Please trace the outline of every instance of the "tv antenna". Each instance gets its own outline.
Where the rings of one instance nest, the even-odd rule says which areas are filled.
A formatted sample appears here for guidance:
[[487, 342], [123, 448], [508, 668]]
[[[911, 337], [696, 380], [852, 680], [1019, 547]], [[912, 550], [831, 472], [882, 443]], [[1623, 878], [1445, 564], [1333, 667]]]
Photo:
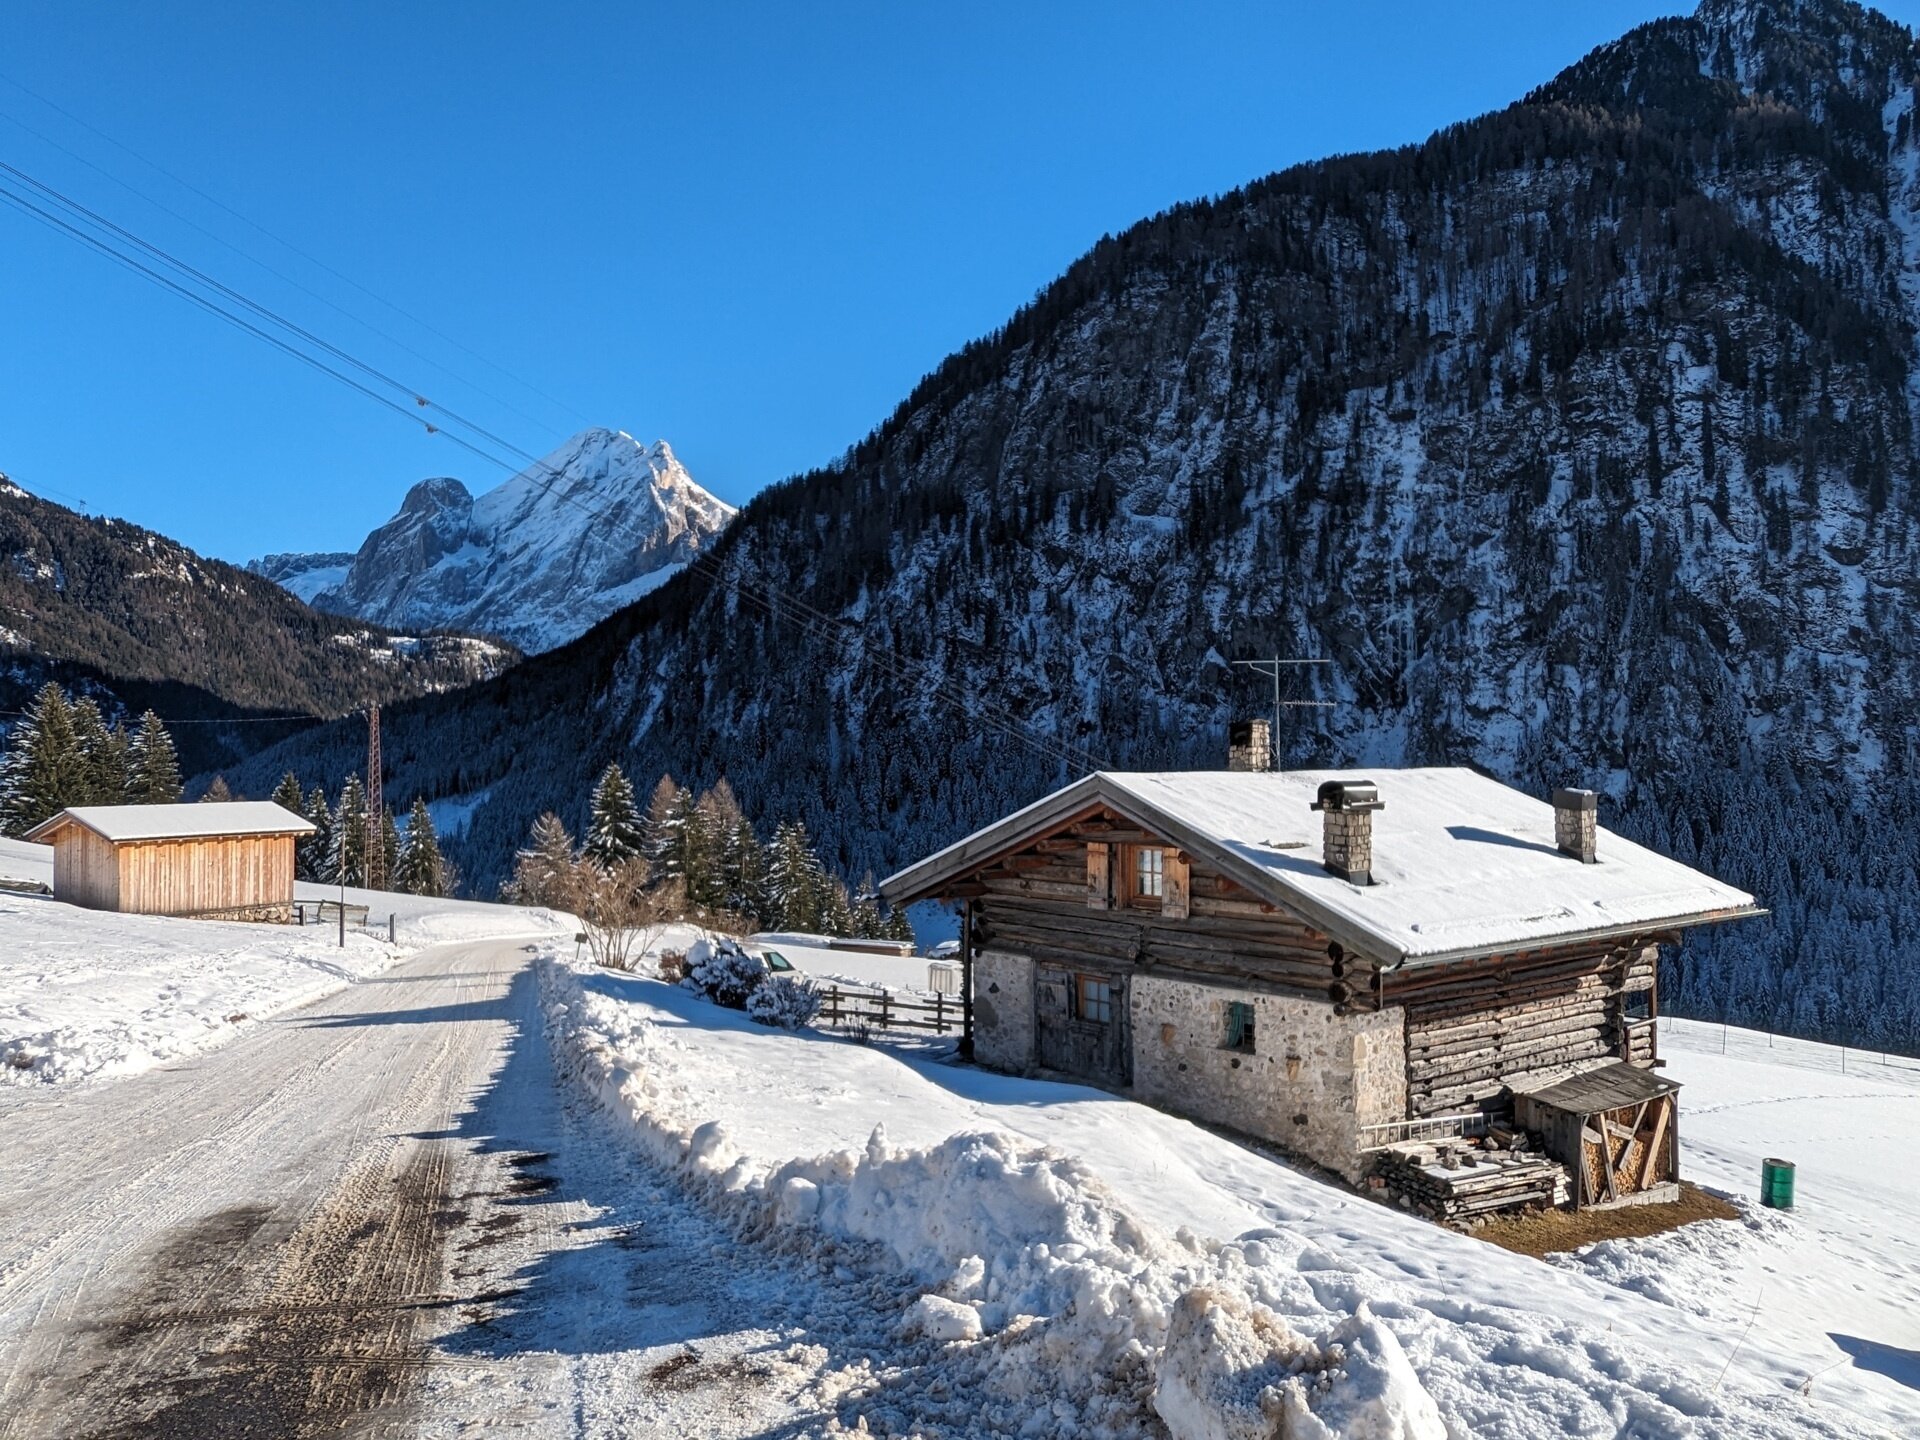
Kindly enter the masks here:
[[1327, 658], [1303, 659], [1272, 657], [1235, 660], [1231, 662], [1234, 667], [1248, 668], [1273, 679], [1274, 695], [1274, 715], [1269, 740], [1272, 768], [1280, 769], [1280, 717], [1283, 708], [1333, 708], [1333, 701], [1282, 699], [1282, 677], [1290, 668], [1330, 664]]

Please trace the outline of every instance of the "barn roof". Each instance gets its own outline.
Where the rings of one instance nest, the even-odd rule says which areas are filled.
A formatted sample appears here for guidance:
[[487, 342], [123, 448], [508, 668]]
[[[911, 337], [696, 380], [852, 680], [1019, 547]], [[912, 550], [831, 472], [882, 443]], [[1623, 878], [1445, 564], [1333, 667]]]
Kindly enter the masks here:
[[[1260, 898], [1289, 908], [1343, 943], [1386, 964], [1430, 963], [1576, 940], [1676, 928], [1760, 913], [1751, 895], [1604, 829], [1598, 835], [1598, 864], [1586, 864], [1557, 850], [1552, 805], [1462, 767], [1387, 770], [1252, 772], [1097, 772], [888, 878], [881, 889], [894, 904], [925, 898], [1081, 814], [1103, 806], [1201, 859]], [[1328, 872], [1321, 864], [1321, 818], [1309, 809], [1323, 781], [1362, 778], [1376, 780], [1384, 807], [1373, 815], [1372, 886], [1355, 885]]]
[[68, 824], [79, 825], [114, 843], [158, 840], [313, 833], [315, 825], [272, 801], [235, 801], [165, 804], [84, 806], [68, 807], [26, 833], [29, 840], [49, 841]]

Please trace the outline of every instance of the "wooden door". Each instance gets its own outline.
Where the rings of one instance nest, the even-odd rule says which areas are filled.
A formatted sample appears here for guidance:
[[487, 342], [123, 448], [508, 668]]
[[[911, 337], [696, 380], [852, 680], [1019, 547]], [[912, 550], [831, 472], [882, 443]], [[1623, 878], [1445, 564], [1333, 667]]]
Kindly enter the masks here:
[[1035, 1057], [1039, 1067], [1123, 1088], [1131, 1083], [1131, 1034], [1128, 1016], [1128, 984], [1126, 976], [1043, 967], [1036, 970], [1035, 997]]

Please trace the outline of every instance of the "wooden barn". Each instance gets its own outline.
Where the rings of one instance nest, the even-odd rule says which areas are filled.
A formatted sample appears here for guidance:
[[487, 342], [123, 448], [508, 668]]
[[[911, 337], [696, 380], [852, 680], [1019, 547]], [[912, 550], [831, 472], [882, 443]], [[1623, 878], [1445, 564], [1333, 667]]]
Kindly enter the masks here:
[[[1614, 1202], [1676, 1193], [1678, 1086], [1657, 1076], [1658, 953], [1690, 927], [1760, 914], [1749, 895], [1597, 827], [1593, 793], [1563, 790], [1547, 803], [1463, 768], [1406, 769], [1357, 775], [1258, 769], [1265, 746], [1239, 745], [1228, 772], [1095, 773], [889, 878], [881, 888], [894, 905], [942, 898], [962, 904], [961, 955], [975, 1057], [996, 1069], [1078, 1076], [1277, 1144], [1442, 1218], [1457, 1219], [1521, 1204]], [[1601, 1135], [1604, 1171], [1583, 1144]]]
[[36, 827], [25, 837], [54, 847], [54, 898], [88, 908], [131, 913], [287, 922], [292, 912], [296, 839], [313, 831], [313, 824], [272, 802], [243, 802], [69, 807]]

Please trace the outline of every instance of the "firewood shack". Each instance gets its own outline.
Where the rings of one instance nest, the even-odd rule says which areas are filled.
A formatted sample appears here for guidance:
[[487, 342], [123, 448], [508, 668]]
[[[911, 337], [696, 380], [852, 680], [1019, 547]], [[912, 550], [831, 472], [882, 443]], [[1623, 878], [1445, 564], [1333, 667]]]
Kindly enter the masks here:
[[881, 887], [890, 902], [957, 901], [973, 1054], [990, 1068], [1079, 1078], [1271, 1142], [1434, 1217], [1455, 1221], [1522, 1206], [1610, 1204], [1673, 1198], [1679, 1171], [1677, 1085], [1658, 1074], [1658, 957], [1692, 928], [1762, 914], [1748, 894], [1597, 826], [1597, 796], [1573, 788], [1539, 799], [1465, 768], [1280, 772], [1261, 767], [1265, 746], [1240, 733], [1226, 772], [1094, 773], [890, 877]]

